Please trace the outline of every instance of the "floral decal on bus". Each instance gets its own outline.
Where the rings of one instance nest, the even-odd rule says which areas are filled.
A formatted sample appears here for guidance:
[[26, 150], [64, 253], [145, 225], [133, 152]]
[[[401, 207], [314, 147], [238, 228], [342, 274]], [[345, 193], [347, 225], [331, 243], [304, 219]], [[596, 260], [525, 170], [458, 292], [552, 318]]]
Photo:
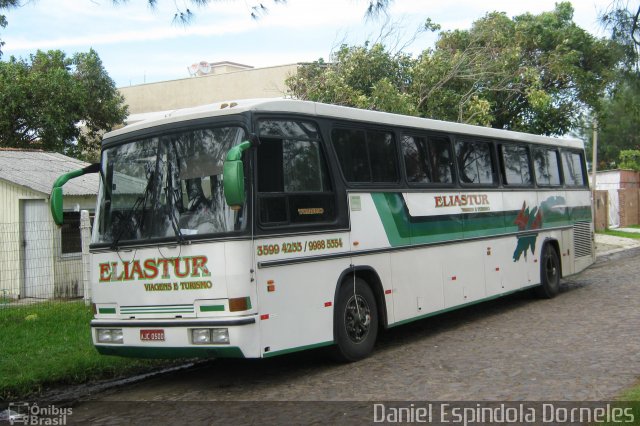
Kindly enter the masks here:
[[[539, 230], [542, 226], [542, 211], [536, 207], [530, 210], [524, 201], [523, 205], [514, 222], [520, 231], [532, 231]], [[527, 250], [530, 250], [532, 255], [534, 255], [538, 232], [531, 234], [519, 235], [517, 238], [517, 245], [513, 255], [514, 262], [519, 260], [523, 254], [526, 260]]]

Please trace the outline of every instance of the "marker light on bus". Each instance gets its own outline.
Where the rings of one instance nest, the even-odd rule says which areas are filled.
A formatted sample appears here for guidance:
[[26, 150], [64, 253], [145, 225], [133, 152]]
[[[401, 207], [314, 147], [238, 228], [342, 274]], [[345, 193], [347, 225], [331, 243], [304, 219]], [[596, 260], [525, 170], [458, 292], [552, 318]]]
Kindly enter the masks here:
[[227, 328], [199, 328], [197, 329], [191, 329], [191, 338], [193, 344], [229, 344], [229, 334]]
[[232, 312], [245, 311], [251, 309], [251, 302], [249, 297], [242, 297], [238, 298], [229, 298], [229, 311]]
[[107, 329], [97, 328], [96, 331], [97, 339], [98, 343], [110, 343], [123, 344], [123, 333], [122, 329]]

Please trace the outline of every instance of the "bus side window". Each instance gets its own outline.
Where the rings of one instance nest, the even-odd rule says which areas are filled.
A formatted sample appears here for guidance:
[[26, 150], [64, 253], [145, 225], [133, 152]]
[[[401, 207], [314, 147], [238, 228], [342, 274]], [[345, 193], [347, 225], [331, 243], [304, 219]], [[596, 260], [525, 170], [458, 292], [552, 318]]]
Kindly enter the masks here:
[[567, 186], [583, 186], [586, 184], [582, 165], [583, 163], [581, 154], [576, 152], [564, 151], [562, 154], [562, 160], [565, 182]]
[[406, 172], [407, 181], [411, 183], [427, 183], [431, 182], [431, 172], [428, 157], [427, 147], [425, 138], [408, 136], [403, 136], [401, 142]]
[[398, 179], [396, 145], [394, 137], [391, 132], [372, 130], [352, 129], [336, 128], [332, 130], [331, 137], [343, 174], [348, 183], [397, 183]]
[[329, 177], [326, 161], [320, 144], [319, 137], [314, 125], [309, 123], [279, 120], [262, 120], [259, 124], [261, 142], [257, 150], [257, 167], [259, 211], [260, 222], [265, 225], [279, 225], [335, 221], [335, 197]]
[[506, 185], [528, 186], [532, 184], [529, 162], [529, 154], [528, 149], [524, 146], [503, 144], [500, 147], [503, 180]]
[[407, 181], [410, 183], [432, 183], [451, 184], [453, 181], [453, 174], [449, 138], [437, 136], [427, 138], [415, 136], [403, 136], [401, 143], [405, 166]]
[[492, 160], [491, 149], [491, 144], [487, 142], [477, 141], [456, 140], [455, 144], [456, 154], [458, 165], [460, 180], [461, 183], [474, 185], [483, 184], [493, 185], [495, 182], [495, 171]]
[[557, 150], [544, 148], [536, 148], [533, 150], [534, 164], [534, 170], [537, 183], [544, 186], [557, 186], [561, 185], [561, 181], [560, 174], [558, 156]]
[[432, 181], [435, 183], [449, 184], [453, 183], [453, 165], [449, 138], [445, 137], [430, 137], [429, 141], [430, 161], [432, 165]]

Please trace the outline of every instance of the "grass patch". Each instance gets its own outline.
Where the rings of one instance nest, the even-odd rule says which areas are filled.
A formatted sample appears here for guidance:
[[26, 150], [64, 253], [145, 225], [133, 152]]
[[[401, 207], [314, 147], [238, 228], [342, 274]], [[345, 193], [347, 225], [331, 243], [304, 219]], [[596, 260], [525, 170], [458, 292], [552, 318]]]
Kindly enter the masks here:
[[168, 361], [132, 359], [99, 355], [92, 344], [89, 323], [93, 316], [90, 308], [85, 306], [83, 302], [62, 302], [53, 304], [43, 304], [24, 306], [0, 306], [0, 386], [0, 400], [14, 400], [41, 392], [46, 386], [81, 383], [96, 379], [114, 378], [168, 364]]
[[[622, 421], [616, 422], [611, 421], [599, 423], [600, 426], [604, 426], [626, 424], [638, 424], [638, 419], [640, 419], [640, 380], [635, 385], [618, 395], [613, 405], [622, 408], [624, 410], [624, 418], [620, 419]], [[629, 419], [629, 415], [633, 416], [634, 422], [624, 421]]]
[[640, 402], [640, 382], [639, 380], [636, 384], [619, 395], [617, 399], [623, 401], [633, 401]]
[[615, 230], [605, 230], [601, 231], [597, 231], [597, 233], [602, 234], [614, 236], [621, 237], [625, 238], [640, 239], [640, 233], [628, 232], [619, 231]]

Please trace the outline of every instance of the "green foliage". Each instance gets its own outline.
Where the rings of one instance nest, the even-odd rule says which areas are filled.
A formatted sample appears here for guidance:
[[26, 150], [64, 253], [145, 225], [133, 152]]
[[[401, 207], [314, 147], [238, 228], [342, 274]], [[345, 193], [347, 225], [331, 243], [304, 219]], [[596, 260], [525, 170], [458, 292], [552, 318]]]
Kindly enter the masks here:
[[123, 122], [127, 112], [123, 97], [117, 92], [114, 81], [107, 74], [97, 53], [92, 50], [85, 53], [78, 53], [69, 59], [61, 50], [44, 52], [39, 51], [27, 60], [11, 57], [8, 62], [0, 62], [0, 147], [37, 148], [60, 152], [77, 157], [90, 155], [99, 148], [99, 137], [101, 133]]
[[416, 113], [408, 88], [410, 77], [411, 57], [404, 54], [391, 54], [381, 44], [367, 45], [362, 46], [342, 46], [334, 55], [334, 63], [328, 64], [322, 60], [300, 67], [297, 74], [287, 79], [287, 84], [292, 94], [300, 99], [309, 100], [412, 115]]
[[116, 357], [102, 356], [93, 347], [89, 323], [93, 315], [91, 309], [81, 302], [59, 303], [19, 306], [0, 305], [0, 339], [3, 343], [0, 347], [0, 400], [15, 400], [40, 391], [49, 385], [81, 383], [91, 380], [119, 377], [167, 364], [167, 361], [155, 361], [128, 359]]
[[619, 168], [624, 169], [629, 169], [637, 171], [640, 171], [640, 150], [622, 150], [619, 157], [620, 161]]
[[[0, 0], [0, 28], [5, 28], [8, 24], [7, 20], [5, 15], [1, 14], [1, 12], [14, 8], [19, 6], [19, 0]], [[0, 39], [0, 59], [2, 56], [2, 48], [5, 43]]]
[[[624, 73], [617, 82], [616, 87], [602, 98], [600, 104], [601, 108], [598, 117], [599, 126], [598, 133], [598, 169], [622, 167], [618, 162], [621, 150], [640, 150], [640, 74], [630, 73]], [[591, 150], [592, 145], [593, 133], [590, 125], [583, 130], [581, 135], [587, 142], [588, 149]]]
[[[503, 13], [490, 13], [474, 22], [470, 29], [441, 32], [435, 48], [423, 51], [416, 59], [400, 52], [392, 53], [381, 44], [358, 46], [342, 46], [327, 63], [321, 60], [302, 67], [297, 75], [287, 81], [291, 96], [298, 98], [494, 127], [540, 134], [563, 134], [578, 126], [585, 111], [600, 111], [603, 95], [617, 78], [616, 69], [624, 60], [624, 48], [612, 40], [597, 39], [573, 23], [573, 9], [568, 2], [556, 4], [555, 10], [535, 15], [529, 13], [510, 18]], [[438, 28], [428, 21], [424, 28]]]
[[627, 0], [612, 0], [609, 6], [600, 16], [600, 22], [606, 29], [610, 30], [611, 38], [624, 47], [627, 59], [627, 65], [631, 68], [635, 67], [636, 71], [640, 71], [640, 26], [638, 21], [640, 17], [640, 4], [636, 6], [631, 6]]

